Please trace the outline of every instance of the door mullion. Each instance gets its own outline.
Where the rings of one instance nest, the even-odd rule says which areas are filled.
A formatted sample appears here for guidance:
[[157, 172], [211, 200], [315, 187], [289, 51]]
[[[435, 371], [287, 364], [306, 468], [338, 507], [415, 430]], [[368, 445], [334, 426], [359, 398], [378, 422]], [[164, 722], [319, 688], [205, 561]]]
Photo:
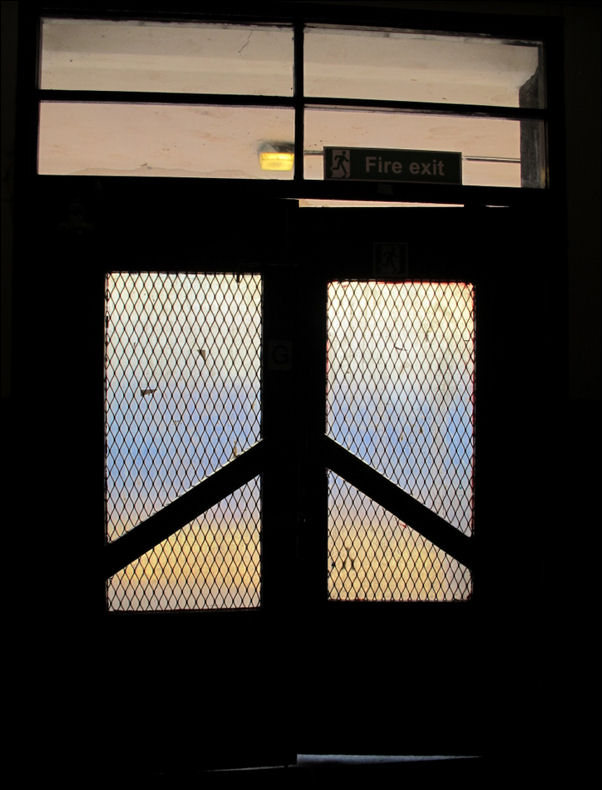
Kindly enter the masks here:
[[295, 596], [295, 575], [296, 541], [298, 515], [296, 482], [298, 478], [298, 440], [295, 428], [295, 378], [294, 374], [296, 347], [294, 340], [296, 295], [293, 268], [284, 261], [267, 268], [264, 278], [263, 308], [262, 399], [263, 408], [262, 431], [265, 461], [262, 479], [262, 605], [266, 611], [276, 614], [289, 612]]
[[327, 592], [327, 516], [328, 494], [323, 445], [326, 401], [326, 305], [327, 293], [325, 277], [313, 266], [311, 258], [269, 268], [264, 278], [263, 432], [266, 462], [262, 485], [262, 518], [263, 530], [262, 575], [263, 605], [272, 612], [295, 606], [299, 614], [313, 612], [325, 603]]
[[327, 596], [328, 573], [327, 556], [328, 490], [323, 444], [326, 422], [326, 317], [327, 289], [324, 274], [316, 266], [314, 255], [306, 262], [303, 283], [299, 286], [302, 308], [298, 328], [299, 361], [297, 369], [297, 396], [299, 404], [297, 426], [301, 451], [300, 464], [299, 495], [301, 516], [298, 540], [299, 589], [300, 611], [315, 616], [324, 606]]

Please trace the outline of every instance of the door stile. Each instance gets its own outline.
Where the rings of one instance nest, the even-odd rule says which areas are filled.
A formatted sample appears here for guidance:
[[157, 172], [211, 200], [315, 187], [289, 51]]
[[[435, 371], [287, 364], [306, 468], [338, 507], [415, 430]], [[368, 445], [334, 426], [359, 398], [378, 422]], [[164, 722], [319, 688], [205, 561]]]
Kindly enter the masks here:
[[325, 275], [320, 266], [320, 256], [316, 255], [302, 264], [303, 280], [299, 290], [302, 309], [297, 328], [299, 355], [296, 396], [299, 404], [297, 426], [300, 441], [298, 563], [299, 567], [298, 608], [301, 619], [310, 618], [315, 623], [323, 617], [328, 593], [327, 533], [328, 515], [328, 486], [324, 452], [324, 437], [326, 424], [327, 316], [327, 287]]
[[263, 417], [262, 422], [262, 433], [265, 452], [262, 480], [262, 585], [261, 606], [270, 620], [273, 616], [280, 630], [292, 622], [292, 607], [295, 596], [295, 563], [297, 518], [298, 438], [296, 433], [295, 408], [295, 297], [294, 276], [292, 268], [284, 260], [266, 268], [263, 291], [262, 388]]

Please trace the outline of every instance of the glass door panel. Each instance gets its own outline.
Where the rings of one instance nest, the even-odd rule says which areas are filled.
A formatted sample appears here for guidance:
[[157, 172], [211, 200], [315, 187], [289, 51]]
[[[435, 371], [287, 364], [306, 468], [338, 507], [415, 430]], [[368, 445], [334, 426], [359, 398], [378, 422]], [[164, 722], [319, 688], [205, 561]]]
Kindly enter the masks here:
[[[463, 283], [346, 281], [330, 283], [328, 290], [328, 359], [327, 430], [330, 437], [467, 536], [473, 531], [474, 290], [471, 284]], [[329, 476], [329, 597], [340, 600], [464, 600], [471, 595], [470, 571], [385, 510], [334, 475]]]
[[472, 530], [474, 353], [473, 287], [466, 283], [380, 282], [342, 282], [330, 284], [328, 310], [328, 435], [466, 534]]
[[[255, 274], [110, 273], [106, 280], [105, 397], [106, 472], [106, 541], [111, 545], [147, 523], [150, 518], [249, 450], [261, 437], [261, 318], [262, 278]], [[260, 523], [259, 483], [254, 480], [154, 546], [107, 581], [108, 608], [112, 610], [158, 610], [250, 607], [259, 605]]]

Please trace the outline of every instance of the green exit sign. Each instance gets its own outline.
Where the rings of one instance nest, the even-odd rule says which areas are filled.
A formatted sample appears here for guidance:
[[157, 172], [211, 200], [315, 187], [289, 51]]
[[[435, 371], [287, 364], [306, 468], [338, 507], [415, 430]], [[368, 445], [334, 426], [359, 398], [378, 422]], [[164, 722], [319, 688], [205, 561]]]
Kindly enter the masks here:
[[365, 148], [324, 147], [324, 179], [331, 181], [348, 181], [352, 180], [373, 181], [393, 181], [411, 183], [427, 183], [462, 184], [461, 166], [462, 162], [461, 153], [451, 152]]

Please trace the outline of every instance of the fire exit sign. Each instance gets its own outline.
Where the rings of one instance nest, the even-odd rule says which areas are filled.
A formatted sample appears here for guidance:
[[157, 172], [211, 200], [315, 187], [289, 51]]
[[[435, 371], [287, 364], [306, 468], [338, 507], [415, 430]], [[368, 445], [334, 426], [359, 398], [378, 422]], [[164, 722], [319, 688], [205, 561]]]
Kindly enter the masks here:
[[365, 148], [324, 147], [324, 179], [331, 181], [360, 180], [367, 181], [393, 181], [411, 183], [429, 183], [462, 184], [461, 167], [461, 153], [451, 152]]

